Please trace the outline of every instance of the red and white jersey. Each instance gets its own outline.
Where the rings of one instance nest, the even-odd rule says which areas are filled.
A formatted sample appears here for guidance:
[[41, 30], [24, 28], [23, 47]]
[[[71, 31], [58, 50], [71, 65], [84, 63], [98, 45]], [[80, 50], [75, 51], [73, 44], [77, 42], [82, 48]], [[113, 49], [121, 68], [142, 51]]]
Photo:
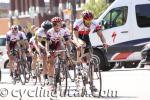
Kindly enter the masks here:
[[58, 39], [59, 37], [70, 36], [70, 33], [66, 30], [62, 28], [61, 28], [59, 32], [57, 32], [53, 29], [55, 28], [50, 28], [52, 29], [48, 30], [47, 34], [49, 38], [53, 40], [54, 39]]
[[84, 19], [81, 19], [77, 20], [74, 24], [73, 28], [75, 29], [73, 30], [77, 30], [79, 33], [79, 34], [83, 35], [87, 35], [94, 32], [94, 31], [98, 32], [97, 31], [102, 29], [98, 22], [96, 20], [92, 20], [92, 22], [90, 26], [90, 27], [85, 26], [83, 20]]
[[[18, 33], [12, 33], [12, 31], [10, 31], [6, 33], [6, 39], [7, 41], [17, 41], [17, 40], [23, 40], [25, 38], [25, 36], [23, 36], [23, 33], [19, 31], [18, 31]], [[26, 35], [24, 34], [24, 35]]]

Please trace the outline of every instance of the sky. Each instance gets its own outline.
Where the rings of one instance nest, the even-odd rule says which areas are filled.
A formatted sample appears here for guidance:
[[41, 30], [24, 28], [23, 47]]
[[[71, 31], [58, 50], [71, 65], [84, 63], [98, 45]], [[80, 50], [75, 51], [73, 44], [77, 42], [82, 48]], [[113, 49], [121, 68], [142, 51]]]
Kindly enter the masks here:
[[[0, 0], [0, 3], [3, 3], [1, 2], [5, 3], [9, 3], [9, 0]], [[45, 0], [43, 1], [48, 2], [50, 0]]]

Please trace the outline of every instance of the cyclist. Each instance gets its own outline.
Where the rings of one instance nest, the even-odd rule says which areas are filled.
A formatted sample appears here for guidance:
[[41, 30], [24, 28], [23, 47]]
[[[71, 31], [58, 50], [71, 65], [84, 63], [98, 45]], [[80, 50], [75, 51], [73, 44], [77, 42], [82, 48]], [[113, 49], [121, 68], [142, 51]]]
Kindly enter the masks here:
[[37, 36], [37, 33], [36, 32], [38, 28], [38, 26], [37, 28], [34, 24], [33, 26], [31, 26], [32, 33], [33, 35], [29, 42], [29, 50], [31, 57], [32, 55], [31, 69], [32, 75], [34, 79], [35, 77], [35, 75], [36, 63], [39, 57], [40, 51], [40, 49], [38, 47], [38, 43], [37, 38], [38, 40]]
[[28, 49], [29, 49], [29, 44], [27, 36], [24, 30], [21, 26], [22, 25], [19, 25], [17, 26], [19, 31], [22, 35], [23, 36], [23, 40], [20, 41], [20, 45], [23, 50], [20, 51], [22, 51], [21, 54], [23, 55], [24, 59], [27, 59], [27, 62], [29, 66], [27, 66], [28, 68], [28, 70], [26, 70], [27, 75], [29, 75], [30, 70], [31, 68], [31, 64], [32, 58]]
[[23, 40], [23, 36], [21, 32], [17, 30], [19, 29], [18, 28], [17, 25], [12, 25], [10, 31], [9, 30], [6, 34], [6, 44], [7, 54], [9, 58], [9, 64], [8, 65], [10, 69], [10, 75], [12, 78], [14, 69], [16, 66], [14, 65], [15, 55], [13, 55], [12, 50], [15, 49], [19, 49], [20, 47], [20, 40]]
[[[59, 40], [63, 37], [65, 41], [71, 41], [70, 34], [68, 31], [60, 27], [62, 27], [62, 18], [58, 17], [53, 17], [51, 20], [53, 26], [50, 30], [49, 29], [47, 33], [48, 41], [48, 49], [49, 51], [54, 50], [59, 50], [64, 49], [64, 46], [61, 40]], [[50, 65], [49, 63], [49, 71], [50, 85], [53, 85], [54, 77], [53, 79], [54, 73], [54, 61], [53, 63], [54, 56], [50, 56], [49, 61]], [[65, 53], [62, 53], [62, 59], [64, 59], [65, 61], [64, 54]]]
[[[88, 61], [87, 57], [88, 58], [87, 56], [86, 59], [79, 58], [83, 55], [81, 55], [82, 53], [80, 52], [84, 51], [84, 53], [86, 53], [90, 50], [87, 49], [90, 49], [85, 47], [91, 47], [91, 43], [90, 41], [89, 34], [92, 33], [96, 32], [97, 34], [100, 38], [103, 44], [104, 48], [107, 48], [108, 46], [108, 44], [107, 44], [105, 39], [101, 31], [102, 29], [103, 28], [99, 25], [100, 24], [95, 21], [97, 20], [94, 20], [94, 16], [92, 12], [88, 10], [86, 10], [82, 12], [82, 19], [80, 19], [75, 22], [73, 27], [74, 31], [74, 38], [75, 44], [77, 47], [77, 62], [81, 62], [80, 63], [82, 62], [83, 65], [84, 63], [83, 68], [84, 66], [87, 67], [87, 61], [88, 63], [87, 59]], [[81, 48], [84, 44], [85, 48], [82, 48], [81, 50]]]
[[21, 41], [21, 44], [22, 48], [27, 49], [29, 48], [29, 45], [28, 40], [26, 36], [26, 33], [25, 33], [20, 25], [17, 26], [19, 32], [21, 33], [23, 37], [23, 41]]
[[37, 43], [39, 50], [40, 48], [40, 54], [43, 64], [43, 76], [45, 80], [45, 82], [48, 82], [47, 78], [48, 80], [47, 73], [47, 50], [46, 49], [47, 45], [47, 41], [46, 43], [47, 39], [47, 35], [46, 35], [48, 30], [52, 27], [51, 22], [47, 20], [42, 23], [40, 28], [36, 30], [38, 31], [34, 32], [38, 35], [35, 35], [36, 40], [38, 44]]

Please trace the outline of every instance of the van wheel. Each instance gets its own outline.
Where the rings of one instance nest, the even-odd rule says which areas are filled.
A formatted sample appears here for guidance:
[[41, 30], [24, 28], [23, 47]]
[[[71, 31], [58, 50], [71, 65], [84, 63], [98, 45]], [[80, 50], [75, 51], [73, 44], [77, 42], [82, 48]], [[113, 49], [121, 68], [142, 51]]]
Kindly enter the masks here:
[[116, 62], [110, 62], [109, 65], [111, 68], [115, 68]]
[[4, 68], [10, 68], [8, 66], [9, 60], [7, 60], [4, 64]]
[[98, 49], [94, 49], [93, 52], [94, 56], [93, 54], [93, 58], [96, 62], [97, 60], [97, 64], [98, 62], [100, 66], [99, 66], [102, 71], [107, 71], [113, 68], [113, 66], [105, 66], [107, 65], [105, 61], [104, 55], [103, 55], [102, 51], [101, 51]]

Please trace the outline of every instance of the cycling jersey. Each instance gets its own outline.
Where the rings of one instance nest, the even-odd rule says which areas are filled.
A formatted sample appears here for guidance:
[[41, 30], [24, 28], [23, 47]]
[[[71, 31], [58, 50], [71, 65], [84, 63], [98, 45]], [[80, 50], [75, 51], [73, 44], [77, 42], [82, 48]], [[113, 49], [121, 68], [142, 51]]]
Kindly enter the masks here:
[[47, 45], [46, 44], [46, 41], [47, 37], [45, 32], [44, 29], [45, 28], [40, 28], [35, 32], [36, 34], [36, 38], [34, 38], [38, 40], [38, 38], [39, 38], [43, 39], [40, 41], [43, 46]]
[[48, 30], [47, 35], [48, 40], [51, 40], [52, 42], [52, 44], [48, 47], [53, 50], [53, 49], [57, 49], [60, 45], [59, 37], [65, 37], [63, 38], [67, 41], [69, 39], [70, 35], [70, 33], [66, 30], [62, 28], [61, 28], [59, 32], [57, 32], [53, 29], [55, 28], [50, 28], [52, 29]]
[[75, 31], [78, 31], [79, 37], [80, 39], [84, 41], [87, 45], [91, 45], [89, 37], [89, 34], [92, 33], [96, 32], [100, 30], [101, 30], [101, 25], [100, 27], [99, 23], [96, 22], [96, 20], [92, 20], [92, 22], [90, 26], [90, 27], [85, 26], [83, 20], [84, 19], [80, 19], [75, 22], [73, 27]]
[[54, 39], [54, 42], [56, 38], [57, 39], [60, 37], [64, 37], [66, 40], [70, 35], [70, 33], [66, 30], [62, 28], [61, 28], [59, 32], [54, 31], [54, 28], [50, 28], [52, 29], [48, 30], [47, 35], [47, 37], [51, 39], [53, 41]]
[[18, 33], [12, 33], [12, 31], [10, 31], [6, 33], [6, 42], [10, 42], [9, 45], [10, 50], [11, 49], [15, 47], [16, 47], [17, 41], [25, 39], [23, 37], [23, 35], [19, 30]]
[[17, 33], [12, 33], [12, 31], [10, 31], [6, 33], [6, 40], [7, 42], [14, 41], [23, 40], [23, 36], [21, 32], [20, 31]]

